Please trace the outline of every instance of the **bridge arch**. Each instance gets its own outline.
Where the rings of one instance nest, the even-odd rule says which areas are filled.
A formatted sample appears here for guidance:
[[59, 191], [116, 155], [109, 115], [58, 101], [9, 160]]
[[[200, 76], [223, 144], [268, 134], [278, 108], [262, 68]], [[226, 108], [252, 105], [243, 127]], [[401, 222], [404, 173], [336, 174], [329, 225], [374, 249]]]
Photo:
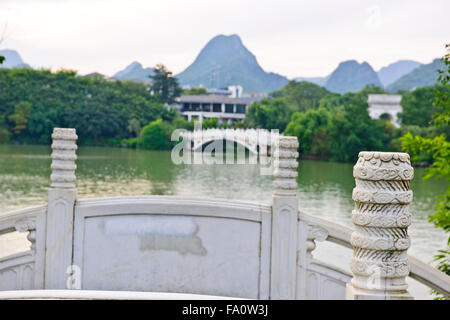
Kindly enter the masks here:
[[208, 129], [204, 130], [196, 130], [192, 132], [183, 132], [180, 136], [190, 141], [191, 150], [195, 152], [201, 152], [204, 146], [215, 141], [224, 141], [234, 142], [244, 147], [254, 154], [266, 155], [270, 152], [272, 139], [279, 135], [278, 133], [269, 131], [264, 129]]
[[191, 144], [193, 147], [192, 146], [192, 151], [197, 152], [201, 152], [208, 146], [212, 144], [210, 143], [229, 142], [233, 142], [241, 146], [250, 151], [250, 152], [254, 154], [258, 154], [259, 152], [259, 145], [255, 146], [257, 147], [251, 146], [242, 141], [237, 140], [219, 139], [209, 139], [195, 145], [195, 143]]

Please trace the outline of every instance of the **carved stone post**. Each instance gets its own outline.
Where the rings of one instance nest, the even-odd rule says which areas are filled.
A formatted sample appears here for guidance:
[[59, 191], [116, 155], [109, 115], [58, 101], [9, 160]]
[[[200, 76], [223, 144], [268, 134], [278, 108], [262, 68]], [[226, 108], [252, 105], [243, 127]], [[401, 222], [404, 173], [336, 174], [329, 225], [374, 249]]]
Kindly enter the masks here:
[[77, 138], [75, 129], [55, 128], [52, 135], [53, 142], [52, 147], [51, 184], [48, 195], [47, 224], [45, 271], [45, 289], [71, 289], [66, 286], [68, 276], [66, 273], [68, 267], [72, 265], [72, 250], [74, 207], [77, 191], [75, 184], [76, 177], [75, 174], [76, 166], [75, 161], [77, 157], [75, 152], [77, 148], [76, 142]]
[[356, 182], [356, 186], [353, 191], [353, 199], [355, 203], [355, 208], [352, 213], [352, 218], [356, 230], [352, 233], [351, 240], [353, 248], [353, 256], [351, 262], [351, 269], [354, 275], [352, 281], [347, 286], [347, 299], [412, 299], [407, 290], [405, 279], [409, 272], [409, 266], [407, 258], [407, 250], [411, 244], [406, 230], [411, 222], [411, 216], [409, 212], [409, 204], [412, 200], [412, 192], [410, 188], [410, 181], [413, 177], [413, 169], [410, 164], [409, 154], [403, 153], [374, 152], [360, 152], [353, 173]]
[[272, 209], [272, 236], [271, 267], [271, 282], [270, 299], [295, 299], [296, 287], [296, 270], [298, 207], [298, 199], [296, 195], [297, 183], [296, 184], [298, 161], [297, 163], [298, 154], [297, 150], [298, 146], [298, 142], [296, 137], [290, 137], [280, 136], [275, 139], [273, 157], [275, 171], [274, 172], [274, 189]]

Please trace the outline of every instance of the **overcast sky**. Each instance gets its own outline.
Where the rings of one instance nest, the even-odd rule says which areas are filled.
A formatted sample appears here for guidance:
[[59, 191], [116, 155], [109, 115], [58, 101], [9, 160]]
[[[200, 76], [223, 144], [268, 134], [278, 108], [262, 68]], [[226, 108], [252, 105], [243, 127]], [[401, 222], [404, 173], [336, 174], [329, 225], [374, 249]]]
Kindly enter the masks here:
[[238, 34], [247, 48], [255, 55], [264, 70], [279, 73], [290, 78], [301, 76], [324, 76], [332, 72], [341, 61], [352, 59], [369, 62], [375, 70], [400, 59], [411, 59], [428, 64], [433, 58], [440, 57], [445, 53], [444, 44], [450, 42], [450, 0], [400, 0], [392, 1], [320, 0], [312, 1], [290, 0], [229, 0], [225, 1], [209, 0], [0, 0], [0, 35], [6, 24], [6, 37], [0, 47], [18, 50], [25, 62], [34, 67], [43, 67], [57, 69], [61, 67], [75, 69], [84, 74], [96, 71], [110, 75], [122, 69], [135, 60], [141, 62], [145, 67], [163, 63], [176, 74], [191, 64], [203, 46], [213, 37], [219, 34]]

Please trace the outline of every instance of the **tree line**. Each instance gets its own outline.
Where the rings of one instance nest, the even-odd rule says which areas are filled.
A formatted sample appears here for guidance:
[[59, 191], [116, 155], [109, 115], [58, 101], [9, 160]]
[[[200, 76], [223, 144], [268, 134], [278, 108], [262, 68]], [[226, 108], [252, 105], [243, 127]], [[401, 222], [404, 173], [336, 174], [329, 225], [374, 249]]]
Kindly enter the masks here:
[[[151, 78], [153, 84], [147, 85], [130, 81], [112, 81], [98, 77], [78, 76], [75, 71], [63, 70], [52, 72], [48, 70], [18, 69], [0, 69], [0, 142], [39, 144], [49, 144], [53, 127], [72, 127], [77, 129], [80, 145], [120, 146], [158, 150], [169, 150], [175, 144], [170, 140], [171, 132], [180, 127], [191, 131], [194, 125], [180, 116], [176, 110], [169, 107], [180, 94], [207, 94], [205, 88], [193, 88], [183, 91], [170, 71], [163, 65], [157, 65]], [[254, 103], [248, 108], [245, 120], [233, 124], [221, 123], [216, 119], [203, 120], [203, 128], [230, 127], [278, 129], [286, 135], [298, 136], [300, 144], [299, 150], [302, 156], [337, 161], [353, 161], [360, 150], [401, 151], [401, 137], [408, 132], [426, 137], [432, 137], [449, 133], [448, 126], [437, 127], [431, 126], [431, 118], [440, 111], [432, 104], [438, 92], [449, 94], [449, 86], [440, 84], [409, 91], [401, 92], [403, 112], [399, 116], [402, 126], [397, 129], [387, 118], [373, 119], [369, 118], [367, 98], [369, 93], [384, 93], [383, 88], [367, 87], [359, 92], [340, 94], [330, 92], [320, 86], [306, 82], [290, 81], [287, 85], [272, 93], [270, 97]], [[429, 160], [430, 156], [424, 153], [418, 156], [423, 160]]]
[[[400, 128], [394, 126], [386, 114], [379, 119], [373, 119], [369, 116], [368, 95], [372, 93], [387, 93], [380, 87], [369, 86], [358, 92], [341, 94], [329, 92], [324, 88], [313, 83], [290, 81], [286, 86], [272, 93], [270, 99], [264, 99], [254, 103], [249, 107], [245, 121], [247, 126], [271, 129], [278, 129], [286, 135], [297, 136], [300, 144], [299, 151], [303, 157], [317, 158], [327, 160], [350, 162], [357, 158], [358, 152], [362, 150], [401, 151], [401, 137], [408, 132], [431, 137], [443, 134], [447, 136], [450, 132], [448, 126], [436, 128], [431, 125], [431, 119], [439, 110], [433, 103], [439, 93], [450, 94], [450, 89], [448, 85], [437, 84], [433, 86], [417, 88], [417, 90], [401, 92], [403, 113], [399, 114]], [[430, 159], [425, 155], [421, 155], [423, 160]]]
[[151, 95], [147, 87], [141, 84], [131, 82], [109, 81], [99, 77], [90, 77], [78, 76], [75, 71], [63, 70], [54, 73], [48, 70], [35, 70], [27, 68], [18, 69], [0, 69], [0, 142], [39, 144], [48, 144], [51, 139], [51, 133], [54, 127], [71, 127], [77, 129], [80, 144], [104, 145], [109, 144], [114, 144], [114, 141], [130, 137], [129, 123], [132, 119], [136, 119], [140, 125], [145, 125], [161, 116], [163, 112], [163, 106], [155, 97]]
[[[169, 140], [173, 129], [181, 128], [192, 130], [194, 124], [181, 117], [175, 109], [169, 107], [180, 94], [208, 94], [205, 88], [192, 88], [183, 91], [177, 80], [164, 65], [157, 65], [152, 76], [150, 85], [128, 81], [108, 80], [98, 76], [80, 76], [73, 70], [61, 70], [54, 72], [47, 70], [35, 70], [28, 68], [0, 69], [0, 143], [50, 144], [53, 127], [71, 127], [77, 130], [79, 145], [136, 147], [155, 150], [168, 150], [175, 144]], [[203, 122], [203, 127], [230, 127], [226, 124], [219, 124], [217, 119], [210, 119]]]

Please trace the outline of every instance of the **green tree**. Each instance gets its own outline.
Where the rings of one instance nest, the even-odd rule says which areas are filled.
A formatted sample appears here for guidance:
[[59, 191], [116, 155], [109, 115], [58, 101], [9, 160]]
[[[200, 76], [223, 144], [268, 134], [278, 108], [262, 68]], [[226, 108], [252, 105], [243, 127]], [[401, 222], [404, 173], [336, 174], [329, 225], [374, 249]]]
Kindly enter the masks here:
[[140, 137], [141, 145], [144, 149], [155, 150], [169, 150], [172, 146], [170, 136], [174, 128], [167, 123], [162, 121], [162, 118], [152, 122], [146, 126], [142, 129]]
[[134, 137], [140, 138], [139, 137], [141, 129], [141, 125], [139, 121], [135, 118], [133, 118], [128, 121], [128, 129], [130, 133], [130, 135], [131, 137], [134, 133]]
[[11, 134], [6, 127], [6, 125], [3, 117], [0, 117], [0, 142], [1, 144], [8, 143], [10, 139], [11, 135]]
[[450, 87], [440, 84], [435, 84], [437, 85], [417, 88], [414, 91], [403, 94], [401, 103], [403, 111], [398, 115], [402, 125], [415, 125], [423, 127], [431, 126], [432, 124], [433, 115], [437, 114], [439, 111], [438, 105], [434, 103], [439, 96], [450, 94]]
[[219, 126], [219, 122], [217, 118], [204, 118], [202, 122], [202, 128], [204, 129], [213, 128], [217, 128]]
[[[79, 144], [103, 145], [112, 144], [120, 145], [120, 140], [130, 138], [129, 121], [134, 118], [142, 125], [147, 124], [161, 117], [164, 107], [150, 93], [147, 87], [143, 84], [124, 81], [108, 81], [103, 79], [79, 76], [74, 71], [66, 70], [55, 72], [48, 70], [36, 70], [25, 68], [17, 69], [0, 69], [0, 118], [7, 120], [2, 127], [7, 129], [11, 134], [11, 141], [25, 143], [41, 143], [46, 144], [51, 141], [51, 134], [54, 127], [71, 127], [77, 129], [78, 139]], [[25, 129], [18, 128], [20, 135], [12, 129], [16, 126], [16, 119], [20, 122], [21, 116], [15, 110], [16, 105], [24, 101], [30, 102], [32, 106]]]
[[161, 117], [164, 121], [171, 122], [178, 116], [178, 113], [176, 109], [172, 108], [168, 107], [170, 108], [164, 108], [163, 113], [162, 111]]
[[[428, 179], [432, 177], [439, 178], [443, 178], [450, 182], [450, 145], [445, 134], [431, 138], [425, 138], [418, 135], [414, 136], [409, 132], [402, 137], [402, 148], [407, 152], [411, 153], [413, 161], [422, 154], [428, 154], [432, 159], [432, 164], [424, 178]], [[446, 193], [438, 197], [435, 212], [429, 219], [438, 227], [443, 228], [446, 232], [450, 231], [450, 183], [447, 188]], [[433, 105], [439, 110], [433, 115], [433, 124], [437, 127], [448, 127], [450, 114], [450, 98], [448, 90], [438, 91]], [[447, 248], [439, 251], [435, 258], [438, 262], [438, 269], [450, 275], [450, 236], [447, 242]], [[450, 87], [450, 44], [446, 44], [447, 54], [442, 58], [445, 68], [439, 72], [439, 82], [444, 87]]]
[[331, 113], [322, 107], [318, 109], [311, 109], [304, 113], [298, 112], [294, 113], [284, 132], [285, 135], [294, 136], [298, 137], [300, 153], [308, 155], [315, 155], [323, 157], [329, 156], [330, 152], [330, 138], [327, 132], [328, 128], [329, 130]]
[[171, 104], [175, 102], [175, 98], [179, 97], [183, 92], [178, 82], [178, 79], [172, 76], [172, 72], [167, 69], [164, 65], [158, 64], [154, 70], [154, 74], [149, 76], [152, 80], [151, 89], [161, 103]]
[[287, 104], [284, 100], [279, 98], [275, 99], [269, 99], [265, 98], [259, 102], [255, 102], [248, 108], [246, 116], [248, 123], [253, 127], [263, 128], [268, 129], [279, 129], [281, 133], [285, 128], [289, 121], [291, 114]]
[[194, 130], [194, 122], [192, 121], [188, 121], [184, 118], [179, 116], [175, 118], [172, 123], [175, 129], [185, 129], [190, 131]]
[[5, 144], [3, 143], [8, 143], [10, 139], [11, 133], [4, 127], [0, 127], [0, 143]]
[[318, 85], [308, 82], [304, 82], [290, 81], [289, 83], [280, 89], [270, 94], [275, 98], [283, 98], [287, 104], [291, 107], [293, 111], [297, 111], [304, 112], [310, 109], [318, 108], [321, 98], [325, 96], [330, 93], [326, 89]]
[[206, 88], [202, 87], [191, 87], [193, 88], [185, 89], [183, 92], [184, 95], [209, 95], [209, 93]]
[[442, 59], [444, 66], [442, 70], [438, 70], [439, 76], [438, 81], [442, 84], [442, 88], [446, 88], [446, 90], [436, 90], [436, 97], [435, 104], [440, 110], [436, 113], [435, 113], [432, 120], [435, 126], [439, 127], [446, 126], [448, 127], [450, 122], [450, 88], [449, 84], [450, 80], [450, 43], [446, 45], [447, 53]]
[[368, 112], [367, 95], [364, 91], [356, 93], [347, 93], [342, 96], [341, 105], [332, 110], [332, 115], [330, 121], [330, 126], [328, 132], [332, 140], [330, 150], [332, 160], [348, 162], [353, 161], [361, 150], [382, 150], [383, 146], [382, 141], [384, 133], [384, 124], [370, 118]]
[[19, 134], [24, 130], [26, 129], [32, 106], [30, 102], [28, 102], [22, 101], [15, 105], [13, 114], [9, 116], [9, 120], [13, 122], [14, 122], [15, 125], [13, 129], [15, 134]]

